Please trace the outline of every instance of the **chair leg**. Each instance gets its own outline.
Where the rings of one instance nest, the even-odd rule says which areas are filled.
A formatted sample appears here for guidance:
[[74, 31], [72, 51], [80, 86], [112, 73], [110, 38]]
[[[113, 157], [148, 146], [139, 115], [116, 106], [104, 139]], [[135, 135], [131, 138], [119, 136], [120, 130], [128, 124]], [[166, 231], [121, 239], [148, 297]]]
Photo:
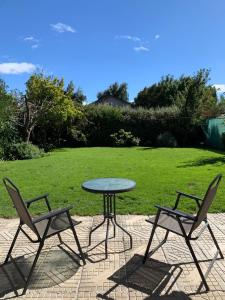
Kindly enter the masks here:
[[143, 260], [143, 264], [145, 263], [148, 257], [149, 251], [154, 235], [157, 225], [160, 214], [160, 210], [158, 210], [155, 220], [152, 230], [149, 240], [145, 253]]
[[9, 250], [5, 260], [4, 263], [7, 263], [9, 259], [15, 244], [15, 243], [20, 231], [20, 224], [17, 229], [16, 233], [14, 237]]
[[43, 247], [44, 243], [44, 241], [41, 241], [36, 255], [30, 270], [27, 278], [25, 286], [22, 293], [23, 296], [26, 292], [31, 279], [32, 275], [38, 259], [41, 251]]
[[108, 257], [108, 241], [109, 227], [109, 219], [107, 219], [107, 226], [106, 231], [105, 246], [105, 254], [107, 260]]
[[149, 240], [145, 253], [143, 260], [143, 264], [145, 263], [148, 257], [150, 246], [151, 246], [154, 235], [156, 228], [155, 224], [154, 224], [151, 234]]
[[211, 228], [209, 224], [208, 223], [207, 227], [209, 231], [214, 243], [216, 247], [219, 252], [221, 259], [225, 258], [224, 257], [221, 250], [215, 237]]
[[63, 243], [62, 238], [60, 234], [60, 233], [57, 234], [60, 244], [62, 244]]
[[78, 237], [77, 236], [76, 231], [73, 225], [72, 224], [71, 229], [72, 230], [77, 246], [78, 250], [80, 254], [80, 256], [82, 260], [84, 265], [86, 264], [85, 260], [84, 255], [81, 248]]
[[185, 238], [186, 243], [190, 251], [194, 261], [199, 273], [202, 280], [202, 282], [205, 287], [206, 291], [209, 291], [209, 287], [207, 283], [203, 273], [201, 269], [198, 261], [192, 247], [190, 242], [189, 239]]

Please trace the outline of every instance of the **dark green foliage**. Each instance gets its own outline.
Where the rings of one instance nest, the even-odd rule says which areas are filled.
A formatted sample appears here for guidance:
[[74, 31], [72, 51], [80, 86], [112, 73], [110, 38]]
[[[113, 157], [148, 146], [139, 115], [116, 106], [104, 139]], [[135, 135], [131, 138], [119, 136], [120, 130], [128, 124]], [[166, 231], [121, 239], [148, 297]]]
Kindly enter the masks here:
[[44, 151], [31, 143], [22, 142], [20, 143], [13, 144], [8, 147], [6, 152], [4, 153], [5, 157], [4, 158], [8, 160], [17, 160], [30, 159], [42, 157], [44, 155]]
[[92, 105], [86, 107], [84, 111], [85, 121], [77, 127], [86, 135], [89, 145], [96, 146], [112, 146], [112, 141], [110, 135], [122, 129], [131, 133], [140, 139], [142, 145], [156, 145], [156, 141], [157, 137], [160, 133], [168, 130], [176, 136], [175, 133], [180, 123], [180, 110], [175, 106], [152, 109], [148, 109], [140, 108], [134, 109], [127, 107], [120, 108], [107, 105]]
[[8, 147], [17, 140], [18, 140], [18, 110], [17, 108], [15, 99], [12, 93], [7, 92], [7, 87], [4, 81], [0, 79], [0, 147], [1, 149], [0, 154], [0, 158], [3, 157], [7, 147]]
[[73, 101], [75, 105], [80, 105], [84, 104], [85, 100], [86, 102], [86, 97], [83, 92], [82, 89], [78, 88], [76, 91], [74, 83], [71, 81], [70, 81], [65, 91], [65, 94], [70, 97]]
[[79, 130], [74, 126], [70, 128], [67, 137], [67, 144], [71, 146], [86, 146], [87, 144], [87, 138], [85, 134], [80, 130]]
[[168, 75], [164, 77], [163, 77], [159, 83], [153, 84], [153, 85], [149, 87], [145, 87], [142, 91], [140, 91], [135, 99], [135, 104], [136, 106], [140, 106], [148, 108], [160, 107], [165, 106], [169, 106], [175, 103], [175, 99], [178, 92], [178, 84], [177, 80], [174, 79], [173, 76]]
[[129, 100], [127, 88], [127, 83], [123, 83], [119, 84], [116, 82], [111, 85], [105, 90], [101, 92], [98, 93], [97, 96], [98, 99], [110, 96], [112, 96], [119, 99], [124, 101], [128, 101]]
[[188, 124], [200, 122], [202, 118], [210, 117], [218, 115], [219, 111], [218, 106], [218, 101], [216, 93], [216, 89], [208, 84], [209, 79], [209, 70], [202, 69], [197, 72], [197, 75], [189, 76], [182, 76], [178, 79], [174, 79], [174, 77], [169, 75], [162, 78], [160, 82], [149, 87], [145, 87], [142, 91], [140, 91], [135, 99], [135, 105], [148, 108], [155, 107], [159, 107], [175, 105], [179, 107], [183, 117], [187, 119], [186, 122]]
[[140, 139], [132, 135], [133, 134], [129, 131], [125, 131], [124, 129], [120, 129], [119, 131], [110, 135], [112, 141], [112, 145], [115, 146], [119, 147], [124, 146], [138, 146], [140, 141]]
[[111, 134], [117, 131], [121, 128], [123, 128], [123, 118], [122, 109], [117, 107], [113, 107], [108, 105], [91, 105], [84, 108], [84, 112], [86, 120], [82, 122], [81, 129], [86, 135], [88, 140], [88, 144], [92, 146], [99, 146], [106, 145], [110, 146], [111, 144], [110, 134]]
[[175, 138], [170, 132], [166, 131], [166, 132], [159, 134], [157, 138], [157, 145], [161, 147], [175, 147], [177, 146], [177, 142]]

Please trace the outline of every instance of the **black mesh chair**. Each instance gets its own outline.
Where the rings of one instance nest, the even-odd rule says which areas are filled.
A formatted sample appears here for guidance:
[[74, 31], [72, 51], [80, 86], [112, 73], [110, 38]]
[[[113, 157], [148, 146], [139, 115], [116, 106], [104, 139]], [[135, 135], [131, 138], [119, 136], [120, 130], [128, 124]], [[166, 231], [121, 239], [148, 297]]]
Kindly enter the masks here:
[[[33, 272], [39, 256], [42, 249], [44, 245], [45, 239], [57, 234], [61, 245], [63, 242], [60, 233], [67, 229], [71, 229], [73, 233], [74, 237], [79, 253], [78, 255], [85, 265], [85, 260], [82, 251], [77, 234], [76, 233], [75, 226], [80, 223], [71, 218], [69, 211], [72, 207], [54, 210], [51, 209], [48, 199], [48, 194], [45, 194], [30, 200], [24, 201], [21, 195], [19, 190], [11, 180], [7, 178], [4, 178], [3, 181], [15, 208], [20, 219], [20, 222], [17, 230], [9, 250], [4, 263], [8, 263], [9, 259], [15, 264], [15, 260], [13, 258], [11, 254], [17, 238], [21, 230], [29, 240], [33, 243], [40, 243], [34, 260], [30, 270], [26, 279], [24, 275], [21, 270], [18, 270], [20, 274], [23, 278], [25, 283], [22, 295], [25, 294], [29, 284]], [[32, 218], [28, 210], [31, 204], [40, 200], [44, 200], [48, 209], [48, 212], [38, 217]], [[35, 237], [35, 239], [31, 237], [28, 229], [31, 230]]]
[[[148, 243], [143, 261], [143, 263], [158, 249], [165, 243], [168, 237], [169, 232], [172, 232], [181, 236], [184, 237], [186, 243], [189, 249], [197, 268], [202, 280], [202, 283], [207, 291], [209, 290], [206, 280], [209, 270], [207, 271], [205, 276], [204, 276], [190, 242], [192, 240], [197, 240], [204, 230], [207, 228], [217, 249], [216, 253], [212, 261], [211, 267], [219, 253], [221, 258], [223, 258], [223, 255], [210, 226], [207, 219], [207, 214], [208, 210], [211, 205], [214, 198], [215, 198], [218, 187], [222, 177], [220, 173], [213, 180], [210, 184], [207, 190], [203, 199], [201, 198], [178, 191], [175, 206], [171, 208], [155, 205], [158, 209], [156, 216], [148, 219], [146, 221], [153, 224], [153, 226]], [[197, 214], [195, 215], [188, 214], [177, 209], [179, 204], [179, 202], [182, 197], [188, 198], [195, 201], [198, 209]], [[158, 226], [166, 230], [165, 236], [162, 242], [154, 249], [149, 252], [155, 231]], [[197, 235], [193, 236], [194, 233], [201, 223], [205, 224], [200, 230]]]

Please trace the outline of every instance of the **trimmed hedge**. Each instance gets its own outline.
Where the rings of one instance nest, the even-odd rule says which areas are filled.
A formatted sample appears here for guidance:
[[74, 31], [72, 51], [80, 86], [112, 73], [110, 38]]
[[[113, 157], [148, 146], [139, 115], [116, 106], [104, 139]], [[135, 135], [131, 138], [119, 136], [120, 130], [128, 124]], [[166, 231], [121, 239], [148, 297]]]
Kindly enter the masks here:
[[83, 133], [87, 141], [87, 145], [92, 146], [113, 146], [111, 135], [123, 128], [126, 132], [130, 132], [134, 136], [140, 139], [140, 145], [153, 146], [157, 146], [157, 138], [160, 134], [164, 134], [166, 132], [170, 132], [180, 146], [198, 144], [203, 141], [203, 135], [200, 126], [192, 125], [190, 120], [182, 118], [179, 108], [174, 106], [151, 109], [123, 107], [123, 108], [106, 105], [89, 105], [84, 108], [84, 118], [77, 128], [81, 132]]

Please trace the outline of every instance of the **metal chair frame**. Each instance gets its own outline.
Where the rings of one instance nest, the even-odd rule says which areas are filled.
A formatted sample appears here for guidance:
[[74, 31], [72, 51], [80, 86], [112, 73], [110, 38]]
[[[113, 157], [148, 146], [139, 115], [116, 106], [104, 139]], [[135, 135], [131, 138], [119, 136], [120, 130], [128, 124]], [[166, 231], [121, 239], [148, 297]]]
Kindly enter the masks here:
[[[175, 204], [173, 208], [171, 208], [155, 205], [158, 210], [154, 221], [153, 226], [143, 260], [143, 263], [145, 263], [148, 257], [152, 256], [167, 240], [170, 231], [181, 236], [183, 236], [191, 254], [199, 273], [203, 283], [199, 286], [200, 290], [203, 284], [207, 292], [209, 291], [209, 287], [206, 280], [210, 270], [219, 253], [222, 260], [224, 257], [216, 239], [210, 226], [207, 219], [207, 211], [203, 218], [202, 212], [204, 208], [208, 196], [210, 192], [214, 188], [214, 193], [212, 197], [214, 199], [219, 184], [222, 177], [219, 173], [213, 180], [210, 184], [205, 195], [203, 199], [199, 197], [178, 191], [177, 192], [177, 196]], [[206, 228], [207, 228], [217, 249], [209, 267], [204, 276], [198, 260], [191, 245], [190, 241], [198, 239]], [[196, 216], [188, 214], [179, 210], [177, 210], [181, 197], [184, 197], [195, 201], [198, 207], [198, 211]], [[158, 224], [159, 218], [161, 213], [164, 213], [175, 218], [178, 223], [181, 230], [181, 234]], [[153, 239], [155, 231], [158, 226], [166, 230], [165, 238], [153, 249], [149, 252]], [[186, 233], [181, 218], [184, 218], [193, 221], [193, 224], [189, 233]], [[205, 224], [196, 236], [191, 236], [195, 230], [203, 221]], [[211, 202], [209, 206], [211, 205], [213, 199], [211, 198]], [[148, 222], [150, 220], [145, 220]]]
[[[83, 265], [85, 265], [85, 260], [84, 255], [81, 248], [77, 234], [69, 211], [73, 206], [61, 209], [56, 210], [52, 210], [48, 198], [48, 194], [44, 194], [30, 200], [24, 201], [21, 195], [19, 189], [15, 185], [10, 179], [5, 177], [3, 180], [5, 186], [14, 204], [14, 207], [18, 208], [15, 204], [15, 200], [10, 192], [12, 188], [17, 194], [19, 198], [19, 204], [27, 215], [28, 219], [28, 223], [24, 222], [23, 218], [18, 210], [17, 211], [20, 221], [16, 232], [4, 262], [4, 264], [11, 260], [17, 269], [23, 280], [25, 284], [22, 294], [25, 294], [31, 279], [34, 270], [45, 241], [46, 239], [51, 237], [57, 234], [59, 239], [60, 244], [65, 244], [62, 240], [60, 233], [67, 229], [71, 229], [79, 252], [78, 256], [80, 257], [83, 262]], [[26, 279], [24, 275], [18, 266], [11, 254], [15, 245], [18, 236], [21, 231], [28, 239], [31, 243], [40, 243], [35, 257], [27, 277]], [[69, 227], [58, 230], [52, 234], [48, 234], [49, 229], [53, 218], [61, 215], [66, 213], [69, 223]], [[32, 219], [28, 211], [30, 205], [40, 200], [44, 200], [46, 205], [48, 209], [48, 213], [42, 215], [38, 217]], [[45, 230], [42, 236], [39, 233], [36, 227], [37, 223], [44, 220], [48, 220]], [[37, 239], [32, 239], [22, 226], [27, 224], [37, 237]]]

